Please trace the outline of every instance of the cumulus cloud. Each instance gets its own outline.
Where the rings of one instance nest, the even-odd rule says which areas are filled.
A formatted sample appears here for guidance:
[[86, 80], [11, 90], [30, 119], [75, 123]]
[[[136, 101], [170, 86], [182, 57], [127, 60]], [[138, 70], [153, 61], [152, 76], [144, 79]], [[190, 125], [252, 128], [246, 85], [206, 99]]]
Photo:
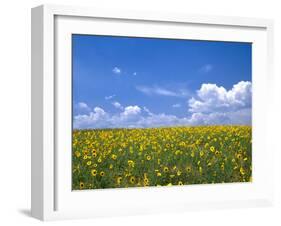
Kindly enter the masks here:
[[[74, 128], [137, 128], [156, 127], [179, 126], [207, 125], [228, 124], [251, 124], [251, 97], [252, 91], [251, 82], [241, 81], [236, 84], [229, 90], [215, 84], [202, 84], [201, 87], [194, 96], [187, 101], [187, 107], [188, 106], [185, 117], [179, 117], [174, 115], [163, 113], [154, 113], [146, 107], [141, 107], [137, 105], [132, 105], [124, 107], [118, 102], [114, 102], [112, 103], [119, 111], [113, 114], [106, 111], [100, 107], [95, 107], [93, 111], [88, 112], [84, 114], [79, 114], [74, 117]], [[89, 105], [83, 104], [79, 104], [80, 107], [85, 108]], [[179, 104], [174, 104], [174, 107], [179, 107]]]
[[143, 108], [144, 112], [146, 112], [149, 116], [150, 114], [150, 116], [154, 114], [148, 109], [148, 108], [144, 106]]
[[112, 71], [114, 74], [121, 74], [122, 71], [121, 70], [119, 67], [114, 67]]
[[125, 107], [121, 113], [111, 114], [110, 114], [103, 109], [99, 107], [95, 107], [93, 111], [87, 114], [79, 115], [74, 116], [74, 122], [73, 124], [74, 128], [82, 129], [91, 128], [115, 128], [134, 127], [138, 127], [138, 121], [142, 119], [141, 113], [142, 111], [140, 107], [136, 105], [134, 106], [129, 106]]
[[124, 115], [126, 117], [137, 115], [141, 113], [141, 108], [139, 106], [135, 105], [136, 106], [129, 106], [125, 107], [124, 112], [121, 114]]
[[175, 90], [177, 91], [167, 89], [163, 87], [155, 86], [150, 87], [148, 86], [136, 86], [136, 89], [146, 95], [157, 95], [162, 96], [179, 97], [186, 97], [190, 94], [189, 93], [187, 90], [183, 89]]
[[188, 102], [188, 111], [193, 113], [190, 120], [192, 124], [251, 124], [251, 114], [252, 100], [251, 102], [252, 94], [252, 87], [251, 82], [247, 81], [241, 81], [236, 84], [229, 90], [227, 90], [223, 87], [215, 84], [202, 84], [201, 88], [197, 92], [197, 96], [191, 98]]
[[251, 108], [245, 108], [247, 109], [242, 109], [230, 112], [222, 112], [202, 113], [193, 113], [190, 118], [189, 120], [189, 124], [192, 125], [212, 125], [231, 124], [235, 124], [239, 125], [246, 124], [250, 124], [251, 122]]
[[112, 102], [112, 104], [115, 108], [120, 109], [121, 109], [122, 111], [123, 107], [119, 102], [115, 101], [116, 102]]
[[133, 75], [136, 76], [137, 74], [137, 72], [133, 72]]
[[156, 114], [152, 113], [148, 108], [144, 107], [142, 108], [136, 105], [132, 106], [126, 106], [121, 113], [111, 114], [105, 112], [102, 108], [98, 107], [94, 108], [94, 111], [84, 115], [78, 115], [74, 117], [74, 128], [82, 129], [91, 128], [138, 128], [157, 127], [183, 125], [187, 125], [189, 122], [187, 118], [179, 118], [173, 115], [165, 114], [166, 113]]
[[91, 110], [91, 108], [84, 102], [77, 102], [79, 103], [75, 103], [73, 107], [74, 109], [74, 113], [77, 114], [85, 114], [90, 112]]
[[105, 96], [105, 100], [109, 100], [113, 99], [116, 95], [114, 93], [113, 95], [107, 96]]
[[201, 88], [197, 92], [197, 96], [192, 98], [188, 101], [189, 107], [189, 112], [199, 112], [203, 113], [218, 112], [234, 111], [243, 108], [251, 108], [251, 103], [252, 89], [251, 82], [247, 81], [241, 81], [234, 85], [231, 89], [227, 91], [224, 87], [213, 84], [202, 84]]
[[108, 127], [108, 123], [109, 115], [103, 109], [99, 107], [95, 107], [93, 111], [92, 111], [88, 114], [81, 114], [74, 116], [74, 125], [73, 123], [74, 128], [104, 128]]
[[83, 102], [80, 102], [77, 104], [80, 109], [88, 109], [86, 110], [90, 109], [87, 104]]

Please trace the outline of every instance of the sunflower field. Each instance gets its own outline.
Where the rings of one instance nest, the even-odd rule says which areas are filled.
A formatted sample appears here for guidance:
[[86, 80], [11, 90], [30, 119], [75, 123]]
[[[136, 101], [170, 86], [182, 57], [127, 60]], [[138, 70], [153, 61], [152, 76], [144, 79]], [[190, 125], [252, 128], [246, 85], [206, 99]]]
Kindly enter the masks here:
[[152, 186], [161, 186], [216, 183], [245, 182], [250, 182], [252, 178], [252, 130], [251, 126], [198, 126], [194, 127], [147, 128], [143, 129], [108, 129], [74, 130], [72, 140], [72, 186], [73, 190], [91, 189], [137, 187]]

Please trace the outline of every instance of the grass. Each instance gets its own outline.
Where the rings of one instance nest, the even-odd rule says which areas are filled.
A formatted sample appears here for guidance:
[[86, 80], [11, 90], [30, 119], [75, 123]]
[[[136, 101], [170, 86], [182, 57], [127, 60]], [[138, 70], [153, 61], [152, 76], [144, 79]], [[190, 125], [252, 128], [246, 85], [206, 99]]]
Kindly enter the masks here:
[[249, 126], [199, 126], [193, 127], [150, 128], [144, 129], [109, 129], [73, 130], [72, 169], [72, 186], [74, 190], [89, 189], [154, 186], [162, 186], [196, 184], [222, 183], [239, 182], [247, 182], [251, 181], [252, 167], [252, 135], [252, 128]]

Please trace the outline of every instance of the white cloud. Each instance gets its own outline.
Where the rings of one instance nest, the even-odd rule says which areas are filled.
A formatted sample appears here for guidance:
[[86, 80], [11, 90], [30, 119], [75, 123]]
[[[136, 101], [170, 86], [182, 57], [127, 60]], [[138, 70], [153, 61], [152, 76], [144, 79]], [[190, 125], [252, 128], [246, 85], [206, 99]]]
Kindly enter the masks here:
[[170, 90], [162, 87], [156, 86], [151, 87], [147, 86], [136, 86], [136, 89], [141, 92], [147, 95], [158, 95], [162, 96], [179, 97], [186, 97], [190, 94], [189, 93], [188, 91], [184, 89], [180, 89], [176, 91]]
[[107, 96], [105, 96], [105, 100], [109, 100], [114, 98], [116, 95], [114, 93], [113, 95]]
[[251, 124], [251, 108], [245, 108], [247, 109], [243, 109], [230, 112], [222, 112], [202, 113], [193, 113], [190, 118], [189, 120], [189, 124], [192, 125], [207, 125], [228, 124]]
[[116, 67], [114, 67], [112, 71], [114, 74], [121, 74], [121, 72], [122, 72], [120, 68]]
[[202, 113], [234, 111], [238, 110], [242, 108], [251, 108], [251, 101], [252, 91], [251, 82], [246, 81], [241, 81], [236, 84], [228, 91], [223, 87], [220, 87], [215, 84], [202, 84], [201, 88], [197, 92], [197, 97], [193, 97], [188, 101], [189, 107], [189, 111], [194, 113], [195, 112], [200, 112]]
[[87, 104], [83, 102], [80, 102], [77, 104], [80, 109], [88, 109], [86, 110], [90, 109]]
[[[153, 127], [168, 126], [183, 125], [188, 124], [187, 118], [179, 118], [173, 115], [168, 115], [164, 113], [159, 114], [155, 114], [151, 112], [148, 108], [144, 107], [143, 111], [139, 106], [135, 105], [133, 106], [129, 106], [125, 107], [121, 113], [114, 114], [110, 114], [104, 111], [102, 108], [98, 107], [95, 108], [94, 111], [84, 115], [78, 115], [74, 117], [74, 128], [84, 129], [87, 128], [140, 128]], [[143, 114], [143, 112], [148, 114]]]
[[215, 84], [202, 84], [200, 90], [197, 91], [197, 96], [192, 98], [188, 101], [189, 109], [188, 109], [192, 114], [190, 121], [191, 124], [251, 124], [251, 109], [252, 87], [251, 82], [247, 81], [241, 81], [236, 84], [230, 90], [226, 90], [223, 86], [220, 87]]
[[85, 102], [79, 102], [75, 104], [74, 105], [74, 112], [76, 113], [83, 114], [88, 113], [92, 110], [91, 109]]
[[137, 115], [141, 113], [141, 108], [139, 106], [135, 105], [136, 106], [129, 106], [125, 107], [124, 112], [123, 111], [122, 115], [127, 117]]
[[109, 116], [103, 109], [99, 107], [95, 107], [93, 111], [88, 114], [82, 114], [75, 116], [74, 117], [74, 125], [73, 123], [74, 128], [99, 128], [108, 127], [108, 122]]
[[111, 104], [116, 108], [119, 109], [121, 109], [122, 111], [123, 107], [119, 102], [116, 101]]
[[213, 65], [211, 64], [206, 64], [202, 66], [199, 71], [203, 73], [207, 73], [211, 71], [213, 69]]
[[[112, 104], [117, 108], [121, 110], [117, 113], [112, 114], [99, 107], [95, 107], [94, 110], [84, 114], [79, 114], [74, 117], [74, 128], [131, 128], [135, 127], [139, 128], [152, 127], [178, 126], [189, 125], [201, 125], [224, 124], [251, 124], [251, 82], [241, 81], [233, 86], [230, 90], [226, 90], [224, 87], [220, 87], [214, 84], [202, 84], [201, 88], [197, 91], [196, 95], [188, 100], [188, 107], [186, 117], [176, 117], [178, 116], [162, 113], [155, 114], [146, 107], [141, 108], [140, 106], [136, 105], [123, 107], [119, 102], [113, 102]], [[88, 106], [85, 104], [79, 104], [82, 108]], [[174, 106], [178, 107], [180, 105], [176, 104]]]
[[137, 72], [134, 72], [133, 75], [136, 76], [137, 74]]
[[148, 108], [144, 106], [143, 108], [144, 112], [146, 112], [149, 116], [150, 114], [150, 116], [154, 114], [148, 109]]
[[172, 107], [175, 108], [180, 108], [181, 106], [181, 104], [177, 103], [178, 104], [173, 104]]

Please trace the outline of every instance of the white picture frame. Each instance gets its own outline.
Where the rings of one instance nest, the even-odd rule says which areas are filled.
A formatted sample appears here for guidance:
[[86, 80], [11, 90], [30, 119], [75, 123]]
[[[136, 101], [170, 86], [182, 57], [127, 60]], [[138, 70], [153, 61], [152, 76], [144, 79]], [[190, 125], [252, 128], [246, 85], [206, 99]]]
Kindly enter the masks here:
[[[32, 9], [32, 177], [32, 189], [31, 212], [33, 217], [43, 220], [49, 220], [137, 214], [219, 208], [247, 207], [271, 205], [273, 201], [273, 179], [267, 175], [273, 170], [273, 149], [270, 145], [270, 139], [266, 131], [270, 130], [270, 125], [266, 123], [268, 118], [268, 111], [272, 103], [268, 101], [273, 94], [273, 24], [272, 20], [234, 17], [206, 16], [164, 13], [106, 10], [66, 6], [44, 5]], [[72, 33], [96, 34], [150, 37], [169, 37], [223, 41], [245, 41], [253, 43], [253, 168], [254, 179], [252, 183], [227, 184], [178, 186], [161, 188], [129, 189], [114, 189], [83, 191], [79, 192], [71, 191], [70, 182], [71, 177], [69, 152], [62, 152], [61, 149], [69, 149], [71, 122], [71, 65], [71, 46], [70, 37]], [[87, 200], [91, 203], [96, 205], [87, 205]]]

